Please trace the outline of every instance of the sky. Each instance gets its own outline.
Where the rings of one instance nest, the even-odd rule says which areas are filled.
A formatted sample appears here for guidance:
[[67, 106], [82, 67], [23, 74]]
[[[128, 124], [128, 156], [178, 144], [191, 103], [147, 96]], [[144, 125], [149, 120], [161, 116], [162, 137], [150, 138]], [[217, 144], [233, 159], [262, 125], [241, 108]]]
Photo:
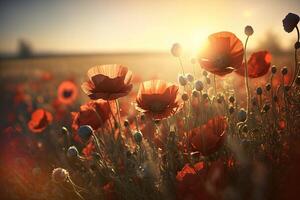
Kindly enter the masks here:
[[113, 52], [168, 51], [174, 42], [182, 43], [183, 48], [193, 52], [199, 49], [209, 34], [221, 31], [230, 31], [236, 34], [241, 40], [245, 40], [244, 29], [245, 25], [252, 25], [255, 32], [252, 39], [248, 44], [254, 48], [266, 35], [266, 31], [272, 31], [278, 35], [281, 45], [287, 47], [296, 37], [296, 33], [289, 34], [285, 33], [282, 27], [282, 20], [288, 12], [300, 13], [300, 0], [250, 0], [246, 1], [230, 0], [134, 0], [0, 0], [0, 52], [12, 53], [17, 51], [18, 40], [23, 39], [30, 42], [35, 52], [70, 52], [79, 53], [102, 52]]

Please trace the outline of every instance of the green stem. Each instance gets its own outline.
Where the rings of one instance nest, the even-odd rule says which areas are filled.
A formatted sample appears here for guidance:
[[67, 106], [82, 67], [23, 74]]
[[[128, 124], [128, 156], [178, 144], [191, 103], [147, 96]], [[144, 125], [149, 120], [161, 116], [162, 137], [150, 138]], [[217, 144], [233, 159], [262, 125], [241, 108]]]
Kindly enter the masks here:
[[[290, 86], [292, 86], [294, 83], [296, 79], [300, 72], [300, 68], [298, 68], [298, 57], [297, 55], [298, 49], [295, 48], [294, 56], [295, 64], [294, 62], [295, 67], [294, 65], [295, 70], [293, 80]], [[300, 38], [299, 30], [298, 26], [296, 26], [297, 36], [297, 42], [299, 42]]]
[[214, 85], [214, 91], [216, 97], [217, 95], [217, 85], [216, 80], [216, 76], [214, 73], [213, 77]]
[[182, 57], [178, 57], [180, 65], [181, 66], [183, 75], [185, 75], [184, 69], [181, 58]]
[[120, 108], [118, 99], [115, 100], [115, 101], [117, 109], [118, 118], [120, 130], [121, 132], [122, 130], [121, 117], [120, 112]]
[[247, 96], [247, 112], [249, 116], [250, 110], [250, 101], [251, 99], [249, 86], [248, 75], [247, 59], [247, 53], [246, 55], [247, 51], [246, 50], [249, 37], [250, 36], [247, 36], [245, 44], [245, 48], [244, 46], [245, 50], [244, 58], [245, 68], [245, 81]]

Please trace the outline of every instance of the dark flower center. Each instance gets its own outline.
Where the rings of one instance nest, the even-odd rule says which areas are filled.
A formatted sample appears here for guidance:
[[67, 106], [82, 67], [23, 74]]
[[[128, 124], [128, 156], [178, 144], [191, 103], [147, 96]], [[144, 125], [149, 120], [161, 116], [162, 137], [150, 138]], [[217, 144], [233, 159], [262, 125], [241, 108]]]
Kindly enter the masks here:
[[217, 55], [214, 60], [215, 66], [218, 68], [223, 69], [229, 67], [231, 66], [229, 66], [230, 64], [230, 59], [229, 55], [225, 54], [220, 54], [222, 55]]
[[73, 92], [73, 90], [64, 90], [63, 92], [63, 96], [64, 98], [68, 98], [72, 96]]
[[158, 113], [164, 110], [166, 106], [164, 103], [160, 102], [153, 102], [150, 106], [150, 110], [155, 113]]

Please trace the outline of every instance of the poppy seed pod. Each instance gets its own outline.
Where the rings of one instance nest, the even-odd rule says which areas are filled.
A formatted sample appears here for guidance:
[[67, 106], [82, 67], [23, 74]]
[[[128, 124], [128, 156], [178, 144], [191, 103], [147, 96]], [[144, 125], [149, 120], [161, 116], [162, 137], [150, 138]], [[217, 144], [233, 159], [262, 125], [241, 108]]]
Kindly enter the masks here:
[[238, 112], [238, 116], [237, 117], [239, 122], [242, 122], [246, 121], [247, 117], [247, 113], [243, 108], [239, 110], [241, 111]]
[[196, 82], [195, 80], [194, 86], [197, 91], [202, 91], [204, 87], [203, 83], [201, 82], [203, 81], [198, 80]]
[[262, 95], [263, 90], [262, 89], [261, 87], [258, 87], [256, 90], [257, 95]]
[[67, 155], [69, 158], [77, 158], [79, 154], [79, 153], [76, 147], [74, 146], [72, 146], [68, 148]]
[[186, 80], [185, 76], [181, 75], [178, 76], [178, 81], [181, 86], [183, 86], [187, 85], [187, 78]]
[[272, 74], [275, 74], [277, 71], [277, 69], [275, 65], [273, 66], [272, 66], [271, 70]]
[[300, 42], [298, 40], [294, 45], [295, 50], [296, 49], [299, 49], [300, 47]]
[[253, 28], [251, 27], [253, 26], [249, 26], [249, 25], [245, 27], [244, 32], [247, 36], [251, 36], [254, 32]]
[[209, 97], [207, 93], [203, 93], [202, 97], [203, 99], [207, 99]]
[[67, 128], [63, 126], [61, 130], [61, 134], [63, 135], [67, 135], [68, 133], [68, 129]]
[[286, 17], [282, 20], [283, 24], [284, 30], [289, 33], [293, 31], [296, 27], [299, 21], [299, 16], [293, 13], [288, 13], [288, 15], [286, 15]]
[[247, 125], [243, 126], [242, 131], [242, 132], [247, 133], [248, 131], [248, 126]]
[[192, 92], [192, 96], [196, 98], [199, 97], [199, 91], [198, 91], [194, 89]]
[[266, 90], [269, 91], [271, 90], [271, 85], [272, 84], [268, 83], [266, 85]]
[[82, 125], [84, 126], [80, 126], [77, 132], [78, 132], [79, 137], [84, 141], [90, 140], [89, 139], [93, 133], [93, 130], [91, 126], [87, 125]]
[[182, 96], [182, 100], [184, 101], [188, 101], [189, 97], [187, 93], [183, 93]]
[[124, 127], [127, 127], [125, 128], [129, 127], [130, 124], [128, 120], [126, 119], [124, 122]]
[[234, 103], [235, 101], [235, 100], [234, 96], [230, 96], [228, 100], [229, 100], [230, 103]]
[[218, 95], [217, 100], [218, 103], [220, 103], [224, 102], [224, 96], [222, 95]]
[[288, 72], [288, 71], [287, 67], [283, 67], [281, 71], [282, 75], [286, 75]]
[[267, 104], [266, 103], [263, 107], [263, 110], [266, 112], [268, 112], [270, 108], [271, 107]]
[[52, 180], [56, 183], [61, 183], [66, 181], [69, 175], [68, 171], [62, 168], [55, 168], [52, 172]]
[[186, 77], [189, 82], [193, 82], [194, 80], [194, 76], [191, 74], [187, 74]]
[[300, 76], [298, 76], [295, 81], [296, 84], [299, 85], [300, 85]]
[[143, 139], [143, 135], [140, 131], [136, 131], [134, 134], [134, 139], [136, 143], [141, 143], [142, 139]]
[[171, 54], [175, 57], [180, 57], [182, 53], [182, 48], [180, 44], [178, 43], [174, 43], [171, 49]]

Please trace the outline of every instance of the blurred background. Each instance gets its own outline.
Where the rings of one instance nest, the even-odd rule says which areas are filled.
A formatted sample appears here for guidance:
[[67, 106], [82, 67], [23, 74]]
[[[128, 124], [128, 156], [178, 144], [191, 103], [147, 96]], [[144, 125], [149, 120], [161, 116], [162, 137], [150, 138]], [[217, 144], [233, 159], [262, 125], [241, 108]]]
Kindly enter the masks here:
[[245, 25], [253, 25], [255, 33], [249, 43], [249, 49], [254, 50], [268, 49], [273, 55], [273, 63], [279, 65], [291, 65], [287, 62], [293, 55], [293, 45], [297, 34], [287, 34], [282, 28], [282, 20], [288, 12], [300, 13], [299, 0], [258, 0], [248, 1], [226, 0], [192, 0], [188, 1], [180, 0], [149, 1], [125, 0], [93, 0], [87, 1], [71, 0], [1, 0], [0, 5], [0, 63], [1, 77], [16, 76], [23, 76], [28, 77], [32, 72], [55, 69], [55, 73], [62, 73], [66, 70], [71, 73], [80, 74], [85, 73], [86, 69], [96, 64], [115, 63], [121, 63], [126, 65], [134, 71], [150, 77], [159, 76], [172, 80], [176, 79], [178, 70], [178, 61], [170, 55], [169, 50], [174, 42], [179, 42], [184, 50], [183, 63], [189, 68], [191, 58], [195, 57], [209, 34], [220, 31], [230, 31], [234, 33], [243, 41], [245, 40], [244, 29]]

